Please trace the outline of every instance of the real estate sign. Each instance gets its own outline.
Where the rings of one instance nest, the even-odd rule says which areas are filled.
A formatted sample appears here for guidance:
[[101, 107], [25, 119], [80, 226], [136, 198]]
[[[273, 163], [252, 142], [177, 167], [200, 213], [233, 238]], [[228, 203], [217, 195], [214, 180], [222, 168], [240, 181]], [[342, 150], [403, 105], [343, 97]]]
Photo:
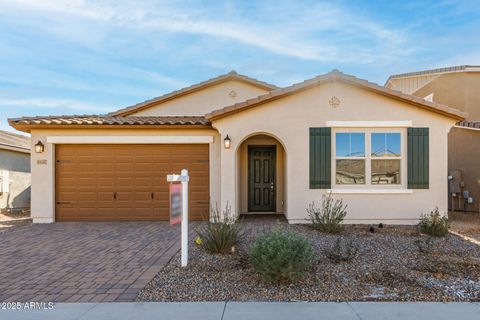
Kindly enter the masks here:
[[170, 189], [170, 225], [174, 225], [181, 222], [182, 220], [182, 183], [180, 182], [172, 182], [171, 181], [169, 191]]

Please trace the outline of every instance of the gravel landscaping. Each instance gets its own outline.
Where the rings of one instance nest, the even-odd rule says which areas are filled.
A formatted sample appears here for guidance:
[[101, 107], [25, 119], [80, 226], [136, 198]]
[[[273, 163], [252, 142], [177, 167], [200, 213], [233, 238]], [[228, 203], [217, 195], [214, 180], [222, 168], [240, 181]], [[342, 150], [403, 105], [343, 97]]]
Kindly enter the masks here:
[[[480, 247], [453, 235], [434, 240], [426, 252], [420, 252], [416, 239], [426, 240], [427, 236], [419, 235], [415, 227], [401, 226], [387, 226], [375, 229], [375, 233], [370, 233], [369, 226], [347, 226], [340, 235], [331, 235], [312, 230], [308, 225], [291, 225], [269, 221], [259, 228], [255, 222], [246, 222], [246, 234], [234, 254], [220, 255], [210, 255], [191, 241], [189, 266], [181, 269], [179, 252], [138, 295], [137, 301], [218, 301], [222, 300], [245, 301], [369, 301], [373, 300], [414, 301], [463, 301], [480, 300]], [[292, 283], [273, 284], [267, 283], [254, 271], [249, 262], [248, 253], [257, 233], [267, 232], [274, 227], [287, 228], [308, 238], [314, 247], [315, 261], [313, 268], [299, 280]], [[350, 262], [335, 263], [326, 258], [325, 250], [333, 246], [338, 238], [353, 239], [358, 248], [358, 255]]]

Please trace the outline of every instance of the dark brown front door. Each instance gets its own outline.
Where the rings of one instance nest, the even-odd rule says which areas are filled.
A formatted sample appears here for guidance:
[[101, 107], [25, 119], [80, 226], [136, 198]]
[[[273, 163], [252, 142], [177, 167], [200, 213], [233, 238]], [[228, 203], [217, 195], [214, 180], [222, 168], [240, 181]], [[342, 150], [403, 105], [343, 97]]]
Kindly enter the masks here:
[[248, 193], [248, 212], [274, 212], [276, 209], [275, 201], [276, 197], [276, 187], [275, 183], [276, 179], [276, 146], [249, 146], [248, 150], [249, 152], [248, 170], [249, 174]]

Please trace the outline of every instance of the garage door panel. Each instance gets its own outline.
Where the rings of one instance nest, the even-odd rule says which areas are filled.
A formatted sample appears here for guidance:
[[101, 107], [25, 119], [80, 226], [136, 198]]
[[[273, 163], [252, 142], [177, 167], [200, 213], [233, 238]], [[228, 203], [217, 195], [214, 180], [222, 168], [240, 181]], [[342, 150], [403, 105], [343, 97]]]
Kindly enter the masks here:
[[93, 220], [169, 220], [169, 184], [166, 180], [166, 174], [176, 173], [185, 168], [189, 170], [190, 178], [189, 198], [190, 216], [191, 220], [199, 220], [208, 216], [209, 206], [209, 180], [208, 145], [56, 145], [56, 192], [57, 202], [56, 215], [58, 221]]

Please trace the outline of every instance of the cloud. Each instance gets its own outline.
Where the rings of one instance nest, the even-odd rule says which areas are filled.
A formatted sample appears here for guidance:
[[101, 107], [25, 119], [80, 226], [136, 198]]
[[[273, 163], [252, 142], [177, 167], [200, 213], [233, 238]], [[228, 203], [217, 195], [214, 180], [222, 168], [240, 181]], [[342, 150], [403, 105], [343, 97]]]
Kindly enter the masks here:
[[111, 106], [105, 106], [93, 104], [86, 103], [82, 101], [67, 99], [43, 98], [12, 99], [0, 98], [0, 107], [8, 107], [6, 108], [18, 107], [39, 108], [48, 109], [65, 108], [63, 109], [79, 112], [95, 112], [95, 113], [112, 111], [113, 107]]
[[[15, 0], [2, 5], [16, 5], [18, 10], [31, 10], [56, 15], [60, 19], [68, 19], [73, 16], [117, 27], [150, 31], [162, 31], [195, 35], [223, 39], [262, 49], [275, 54], [288, 56], [300, 59], [324, 62], [369, 62], [379, 59], [393, 60], [397, 57], [410, 53], [403, 44], [407, 41], [406, 36], [401, 30], [386, 27], [340, 4], [332, 4], [321, 2], [315, 2], [304, 4], [282, 2], [280, 6], [275, 2], [267, 1], [248, 10], [241, 10], [231, 6], [225, 11], [223, 7], [206, 9], [188, 2], [162, 2], [130, 3], [102, 1], [98, 2], [77, 0], [67, 2], [48, 0], [37, 1]], [[67, 29], [70, 36], [76, 32]], [[57, 32], [66, 32], [64, 27]], [[355, 39], [364, 41], [359, 43]]]

